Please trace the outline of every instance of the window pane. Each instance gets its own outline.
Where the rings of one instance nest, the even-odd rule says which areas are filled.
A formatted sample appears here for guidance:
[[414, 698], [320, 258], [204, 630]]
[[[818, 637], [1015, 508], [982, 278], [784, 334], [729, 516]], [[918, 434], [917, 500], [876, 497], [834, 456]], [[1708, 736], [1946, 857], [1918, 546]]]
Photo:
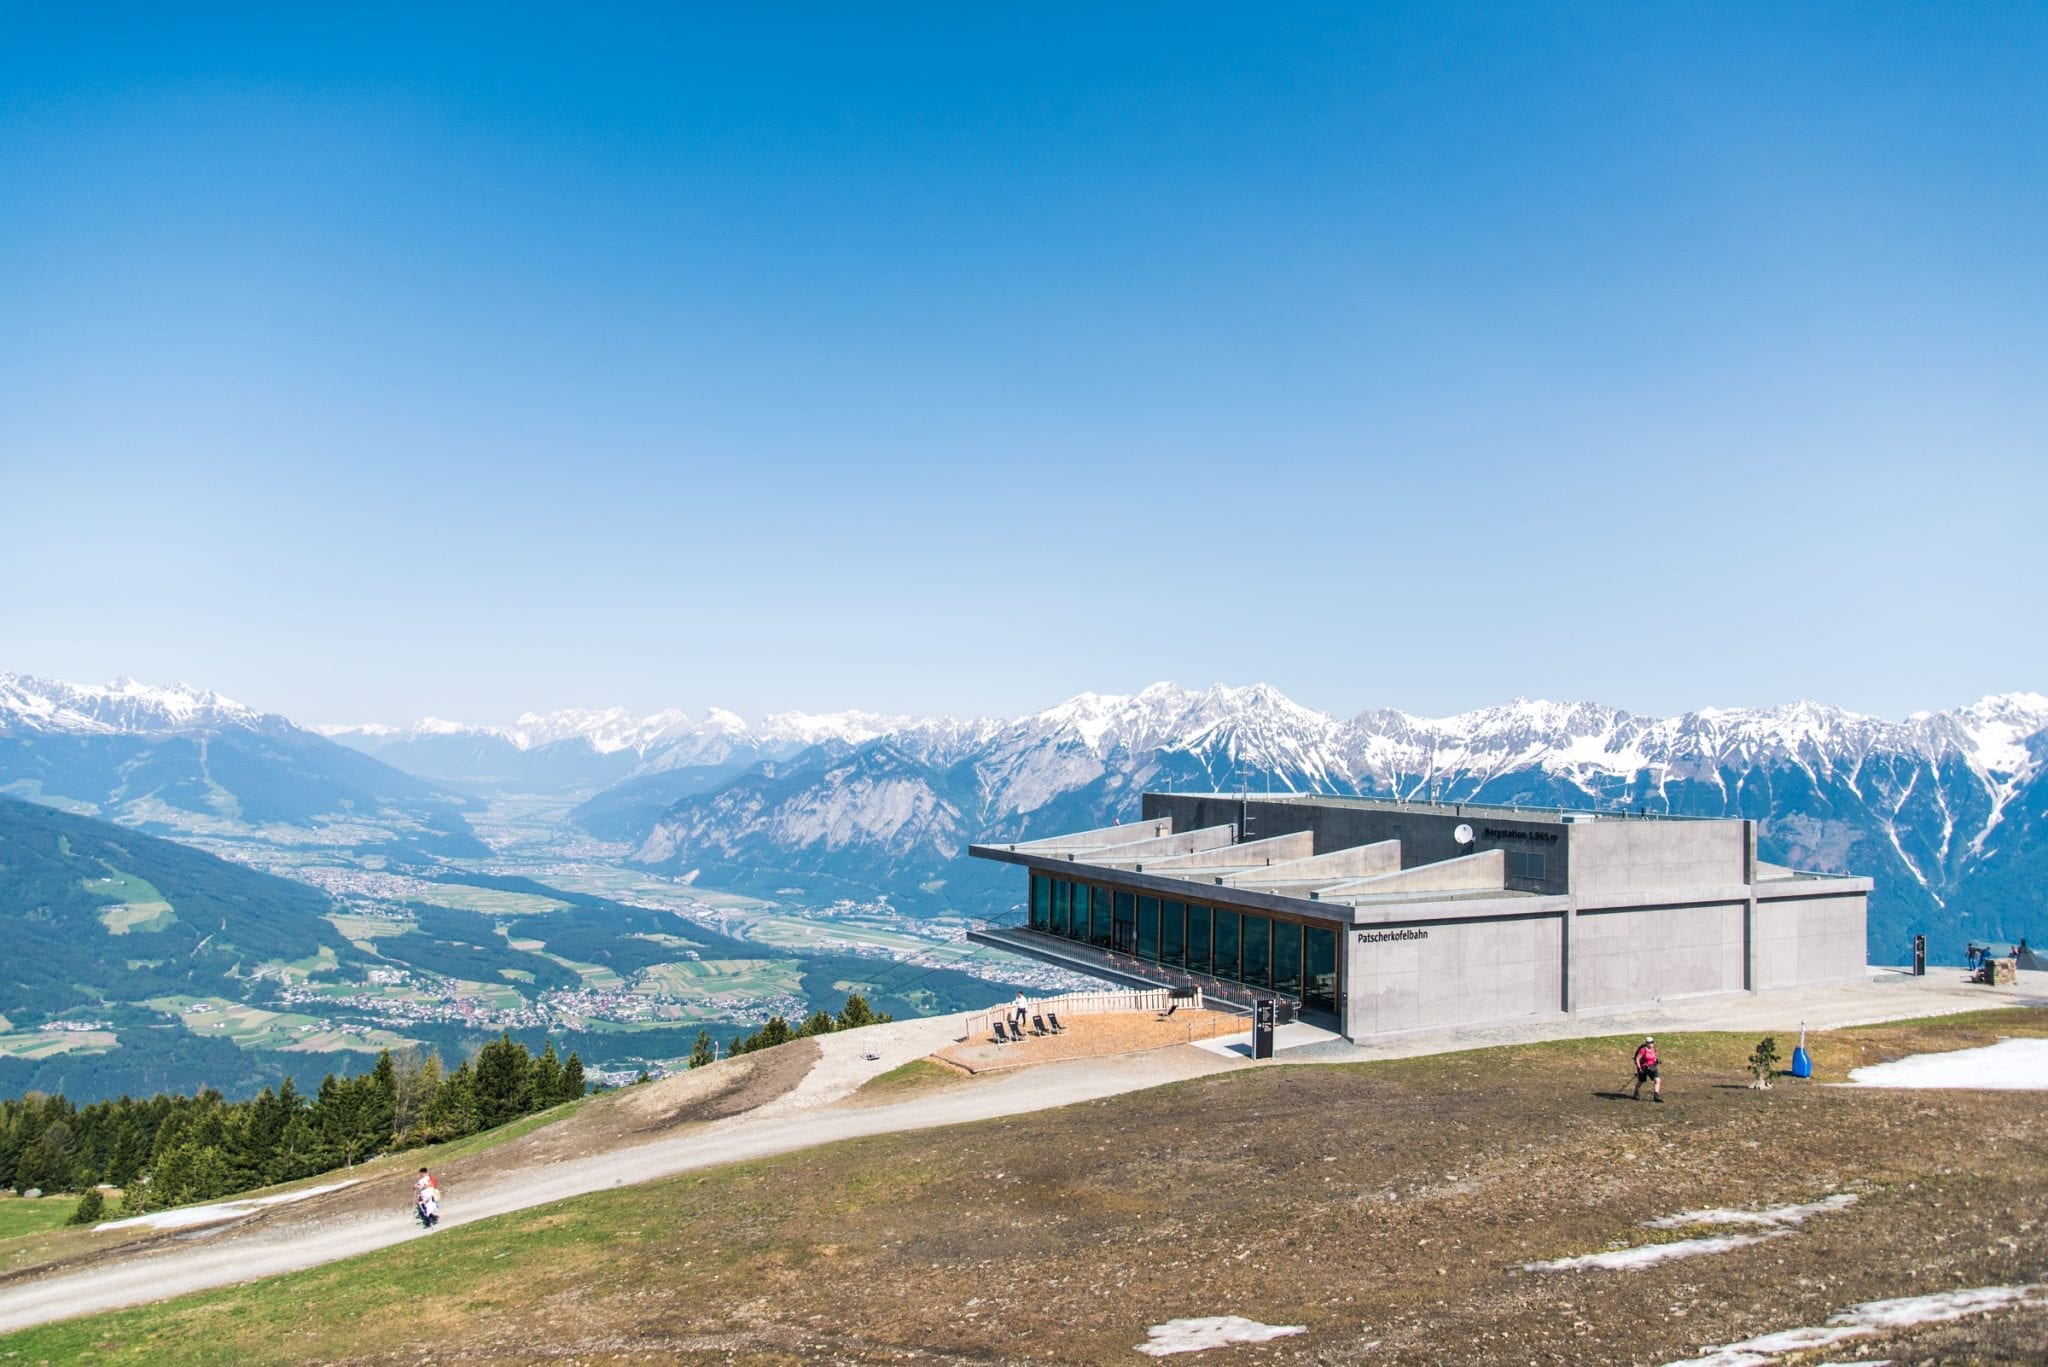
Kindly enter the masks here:
[[1305, 929], [1305, 979], [1304, 1005], [1311, 1008], [1333, 1012], [1337, 1011], [1336, 994], [1336, 934], [1332, 929], [1309, 927]]
[[1241, 944], [1242, 963], [1240, 980], [1250, 986], [1270, 987], [1270, 921], [1263, 916], [1246, 915], [1242, 917]]
[[1120, 952], [1131, 953], [1135, 951], [1135, 896], [1129, 893], [1117, 892], [1114, 896], [1115, 928], [1114, 948]]
[[1239, 914], [1219, 907], [1213, 911], [1213, 962], [1211, 971], [1214, 976], [1232, 980], [1239, 980]]
[[1086, 894], [1091, 907], [1090, 922], [1090, 943], [1105, 948], [1111, 944], [1111, 924], [1109, 895], [1106, 890], [1084, 887], [1077, 892], [1077, 897]]
[[1062, 880], [1054, 880], [1052, 884], [1052, 917], [1051, 926], [1054, 933], [1066, 937], [1070, 932], [1071, 899], [1072, 885]]
[[1137, 954], [1141, 959], [1154, 960], [1159, 959], [1159, 910], [1158, 899], [1141, 895], [1137, 900]]
[[1301, 996], [1301, 981], [1300, 970], [1302, 927], [1299, 923], [1275, 919], [1272, 923], [1272, 945], [1273, 985], [1276, 992], [1296, 997]]
[[1040, 875], [1033, 875], [1030, 880], [1030, 926], [1038, 930], [1048, 930], [1051, 924], [1051, 900], [1052, 880]]
[[1161, 904], [1160, 947], [1160, 958], [1162, 962], [1177, 966], [1182, 964], [1184, 953], [1185, 905], [1175, 901], [1166, 901]]
[[1211, 967], [1210, 950], [1210, 930], [1211, 924], [1210, 909], [1204, 906], [1190, 904], [1187, 909], [1186, 965], [1191, 972], [1208, 973]]

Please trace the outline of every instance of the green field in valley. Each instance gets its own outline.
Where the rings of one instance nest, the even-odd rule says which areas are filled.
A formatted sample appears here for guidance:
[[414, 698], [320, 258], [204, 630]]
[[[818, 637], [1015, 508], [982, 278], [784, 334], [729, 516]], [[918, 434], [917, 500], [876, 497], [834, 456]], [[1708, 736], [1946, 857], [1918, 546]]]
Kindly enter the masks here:
[[574, 961], [562, 956], [543, 952], [542, 956], [576, 973], [582, 980], [582, 988], [601, 990], [615, 990], [624, 987], [624, 981], [616, 971], [604, 966]]
[[117, 1047], [117, 1038], [111, 1031], [34, 1031], [0, 1034], [0, 1056], [31, 1060], [41, 1059], [65, 1053], [105, 1053]]
[[412, 929], [411, 922], [390, 917], [356, 913], [330, 913], [325, 918], [347, 939], [366, 950], [373, 950], [376, 938], [402, 935]]
[[142, 1004], [176, 1017], [192, 1034], [226, 1039], [243, 1049], [300, 1052], [346, 1051], [368, 1053], [405, 1047], [412, 1042], [388, 1030], [365, 1027], [339, 1028], [302, 1014], [270, 1011], [218, 998], [172, 997], [151, 998]]
[[120, 901], [106, 907], [100, 914], [101, 921], [112, 935], [160, 931], [175, 923], [177, 918], [169, 901], [149, 882], [133, 875], [117, 872], [107, 876], [83, 880], [88, 891], [97, 895], [117, 897]]
[[537, 894], [492, 889], [463, 884], [420, 882], [413, 887], [411, 896], [418, 901], [453, 909], [509, 918], [536, 915], [567, 909], [569, 903]]
[[632, 990], [641, 995], [698, 1000], [731, 994], [762, 996], [797, 993], [800, 987], [801, 962], [793, 959], [745, 959], [741, 960], [693, 960], [657, 965], [640, 972]]
[[765, 945], [796, 949], [841, 950], [853, 946], [881, 949], [896, 955], [914, 955], [940, 962], [964, 959], [975, 952], [972, 946], [927, 939], [878, 925], [850, 919], [816, 920], [784, 915], [764, 915], [745, 918], [745, 938]]

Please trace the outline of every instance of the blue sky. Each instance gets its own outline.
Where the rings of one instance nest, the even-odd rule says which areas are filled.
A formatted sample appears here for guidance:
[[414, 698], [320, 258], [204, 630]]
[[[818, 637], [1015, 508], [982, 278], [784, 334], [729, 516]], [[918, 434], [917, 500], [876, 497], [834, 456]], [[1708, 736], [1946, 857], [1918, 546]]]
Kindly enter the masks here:
[[2037, 551], [2048, 473], [2048, 10], [2026, 5], [1172, 7], [663, 7], [598, 16], [499, 6], [441, 10], [0, 10], [0, 515], [11, 587], [0, 599], [0, 670], [200, 683], [307, 720], [502, 719], [531, 706], [1017, 712], [1084, 690], [1259, 679], [1340, 715], [1383, 704], [1438, 714], [1519, 695], [1589, 697], [1647, 713], [1811, 697], [1890, 715], [2048, 683]]

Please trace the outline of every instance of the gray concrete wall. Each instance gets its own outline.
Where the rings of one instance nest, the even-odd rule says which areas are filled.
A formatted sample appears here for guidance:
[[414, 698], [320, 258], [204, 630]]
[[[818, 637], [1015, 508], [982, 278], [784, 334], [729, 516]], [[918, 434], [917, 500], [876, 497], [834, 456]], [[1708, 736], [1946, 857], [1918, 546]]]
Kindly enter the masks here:
[[1738, 821], [1684, 821], [1618, 820], [1574, 823], [1566, 827], [1571, 854], [1570, 892], [1585, 897], [1737, 885], [1745, 881], [1744, 825]]
[[1860, 892], [1816, 897], [1759, 899], [1755, 926], [1757, 987], [1761, 990], [1819, 983], [1861, 980], [1867, 976], [1867, 895]]
[[1341, 901], [1352, 896], [1375, 896], [1392, 893], [1417, 893], [1504, 890], [1505, 853], [1496, 849], [1336, 885], [1322, 890], [1322, 900]]
[[1076, 856], [1086, 862], [1108, 867], [1122, 867], [1206, 851], [1219, 850], [1230, 845], [1235, 835], [1234, 827], [1225, 825], [1205, 829], [1193, 830], [1087, 850], [1072, 851]]
[[1347, 1031], [1353, 1039], [1394, 1032], [1492, 1023], [1560, 1013], [1562, 1002], [1562, 916], [1546, 915], [1470, 922], [1426, 921], [1408, 925], [1386, 924], [1356, 929], [1347, 936]]
[[1262, 868], [1307, 857], [1313, 852], [1312, 838], [1306, 833], [1294, 833], [1289, 835], [1210, 847], [1197, 853], [1144, 859], [1140, 863], [1145, 870], [1160, 872], [1197, 869]]
[[1175, 829], [1188, 830], [1194, 827], [1177, 825], [1167, 816], [1154, 817], [1149, 813], [1137, 823], [1125, 823], [1028, 841], [994, 845], [989, 848], [1036, 852], [1106, 845], [1156, 838], [1171, 834]]
[[[1521, 815], [1489, 809], [1465, 810], [1456, 805], [1365, 803], [1210, 795], [1146, 793], [1141, 802], [1146, 818], [1171, 818], [1177, 830], [1237, 821], [1244, 836], [1255, 838], [1306, 830], [1314, 836], [1314, 854], [1384, 840], [1401, 841], [1404, 868], [1451, 859], [1488, 849], [1517, 850], [1543, 854], [1546, 868], [1541, 879], [1509, 877], [1510, 889], [1561, 895], [1568, 890], [1570, 848], [1564, 834], [1570, 829], [1557, 816]], [[1458, 844], [1453, 835], [1460, 823], [1473, 826], [1477, 839], [1470, 845]]]
[[1224, 875], [1218, 880], [1238, 886], [1255, 887], [1268, 891], [1280, 891], [1294, 887], [1309, 888], [1321, 886], [1338, 879], [1367, 877], [1398, 871], [1401, 859], [1398, 842], [1386, 841], [1285, 861]]
[[1573, 955], [1576, 1010], [1647, 1003], [1660, 999], [1743, 989], [1744, 921], [1746, 902], [1732, 901], [1690, 906], [1657, 906], [1605, 911], [1580, 910], [1575, 918], [1576, 938]]

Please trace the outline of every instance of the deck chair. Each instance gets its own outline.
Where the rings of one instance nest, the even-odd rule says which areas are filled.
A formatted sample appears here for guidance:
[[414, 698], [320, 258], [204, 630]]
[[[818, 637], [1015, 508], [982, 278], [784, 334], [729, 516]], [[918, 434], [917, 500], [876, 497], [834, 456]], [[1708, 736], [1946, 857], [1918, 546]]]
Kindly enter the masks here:
[[1048, 1029], [1044, 1016], [1035, 1012], [1031, 1017], [1033, 1035], [1042, 1037], [1051, 1033]]
[[1176, 1000], [1170, 1002], [1169, 1006], [1164, 1012], [1160, 1013], [1157, 1019], [1163, 1020], [1168, 1018], [1178, 1010], [1180, 1002]]
[[1011, 1037], [1003, 1021], [997, 1019], [993, 1024], [994, 1041], [999, 1045], [1006, 1045], [1011, 1042]]
[[1064, 1027], [1061, 1023], [1056, 1012], [1046, 1012], [1046, 1017], [1053, 1033], [1064, 1033]]

